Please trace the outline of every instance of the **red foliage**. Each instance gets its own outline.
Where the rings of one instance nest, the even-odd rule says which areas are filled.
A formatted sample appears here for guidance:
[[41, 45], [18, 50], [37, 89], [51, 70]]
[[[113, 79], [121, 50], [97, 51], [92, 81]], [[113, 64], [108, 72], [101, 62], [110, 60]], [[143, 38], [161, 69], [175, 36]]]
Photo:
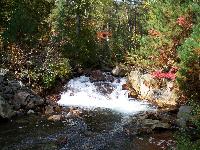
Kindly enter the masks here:
[[107, 31], [99, 31], [101, 32], [97, 32], [97, 38], [100, 40], [104, 39], [108, 39], [108, 37], [112, 36], [112, 33]]
[[180, 26], [185, 28], [189, 28], [188, 29], [192, 27], [192, 23], [187, 20], [185, 16], [181, 16], [177, 19], [176, 23]]
[[152, 72], [152, 76], [155, 78], [156, 78], [160, 79], [165, 78], [173, 80], [175, 80], [176, 76], [175, 73], [177, 72], [178, 68], [176, 67], [172, 67], [169, 72], [162, 72], [162, 70], [157, 70], [159, 71]]
[[177, 20], [178, 21], [176, 21], [178, 25], [183, 26], [186, 24], [186, 18], [184, 16], [180, 16]]
[[148, 32], [149, 35], [152, 36], [156, 37], [160, 35], [160, 32], [154, 29], [150, 29]]

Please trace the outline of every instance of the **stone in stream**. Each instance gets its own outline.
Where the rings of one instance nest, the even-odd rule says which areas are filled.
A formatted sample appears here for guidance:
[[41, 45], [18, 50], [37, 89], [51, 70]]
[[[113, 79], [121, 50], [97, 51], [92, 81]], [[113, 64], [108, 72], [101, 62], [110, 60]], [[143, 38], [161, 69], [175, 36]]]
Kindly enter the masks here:
[[28, 115], [36, 113], [32, 110], [29, 110], [27, 113]]
[[95, 70], [91, 72], [90, 77], [89, 77], [91, 82], [100, 81], [106, 81], [106, 75], [100, 70]]
[[128, 70], [127, 66], [123, 65], [124, 64], [120, 64], [116, 66], [112, 71], [112, 75], [117, 76], [122, 76], [122, 77], [126, 75], [128, 71]]
[[172, 128], [172, 125], [170, 121], [167, 121], [163, 119], [164, 115], [160, 113], [158, 115], [157, 112], [152, 113], [154, 112], [147, 113], [149, 112], [145, 112], [140, 114], [139, 114], [133, 117], [131, 123], [127, 124], [124, 128], [125, 132], [130, 136], [140, 135], [144, 135], [148, 133], [153, 133], [158, 131], [162, 131], [169, 130]]
[[48, 115], [54, 113], [54, 111], [53, 106], [47, 105], [49, 106], [45, 106], [45, 114]]
[[136, 98], [137, 100], [138, 96], [138, 93], [133, 89], [128, 93], [128, 97], [131, 98]]
[[70, 108], [69, 112], [65, 115], [65, 118], [72, 118], [79, 117], [82, 112], [80, 110], [76, 109]]
[[62, 115], [53, 115], [49, 117], [48, 120], [51, 121], [60, 121], [62, 119]]

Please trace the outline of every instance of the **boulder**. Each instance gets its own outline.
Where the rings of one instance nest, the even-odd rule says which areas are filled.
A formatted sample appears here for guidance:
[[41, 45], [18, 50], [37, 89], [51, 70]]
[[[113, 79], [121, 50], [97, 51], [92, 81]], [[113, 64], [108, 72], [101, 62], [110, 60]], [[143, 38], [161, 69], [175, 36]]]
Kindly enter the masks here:
[[0, 84], [2, 84], [4, 80], [4, 76], [0, 75]]
[[157, 128], [169, 129], [170, 127], [171, 126], [167, 123], [162, 122], [158, 120], [149, 119], [145, 119], [145, 121], [144, 119], [142, 123], [145, 127], [149, 127], [153, 130]]
[[12, 80], [13, 81], [8, 81], [8, 85], [13, 91], [14, 92], [15, 92], [21, 89], [22, 87], [22, 83], [18, 81]]
[[60, 121], [62, 119], [62, 115], [53, 115], [49, 117], [48, 120], [51, 121]]
[[54, 111], [53, 106], [48, 105], [48, 106], [45, 107], [45, 113], [46, 115], [54, 113]]
[[22, 91], [24, 92], [21, 92], [15, 93], [14, 98], [13, 105], [14, 103], [15, 108], [17, 108], [17, 109], [21, 107], [22, 106], [26, 106], [28, 102], [27, 101], [28, 96], [30, 96], [30, 93], [26, 92]]
[[13, 111], [12, 107], [5, 101], [3, 97], [0, 96], [0, 116], [3, 118], [10, 118], [15, 115], [15, 111]]
[[35, 113], [33, 109], [32, 111], [31, 108], [27, 113], [28, 115], [33, 114]]
[[192, 116], [191, 115], [192, 107], [190, 106], [181, 106], [179, 109], [177, 116], [177, 124], [181, 127], [185, 127], [187, 123], [191, 118]]
[[3, 118], [9, 118], [15, 115], [20, 114], [21, 114], [28, 111], [29, 114], [31, 112], [27, 110], [33, 110], [35, 111], [40, 109], [38, 109], [44, 102], [44, 100], [38, 96], [30, 89], [29, 89], [22, 84], [22, 82], [15, 80], [10, 80], [3, 74], [7, 71], [3, 71], [2, 75], [1, 72], [1, 67], [0, 69], [0, 116]]
[[102, 81], [106, 81], [106, 75], [100, 70], [95, 70], [93, 71], [92, 71], [89, 78], [90, 78], [91, 82]]
[[122, 64], [117, 65], [114, 69], [113, 67], [112, 74], [112, 75], [117, 76], [125, 76], [127, 74], [128, 70], [126, 66]]
[[14, 98], [12, 102], [15, 108], [15, 109], [19, 109], [21, 107], [28, 109], [32, 109], [37, 106], [42, 105], [44, 103], [43, 99], [38, 96], [34, 95], [32, 94], [34, 93], [30, 93], [27, 91], [19, 91], [15, 93]]
[[44, 100], [40, 97], [32, 93], [31, 94], [31, 95], [27, 97], [27, 101], [28, 103], [26, 107], [28, 109], [32, 109], [36, 107], [36, 106], [40, 106], [44, 104]]
[[13, 95], [14, 93], [11, 87], [7, 85], [2, 85], [1, 91], [2, 89], [2, 95], [4, 98], [4, 99], [8, 100], [13, 99]]

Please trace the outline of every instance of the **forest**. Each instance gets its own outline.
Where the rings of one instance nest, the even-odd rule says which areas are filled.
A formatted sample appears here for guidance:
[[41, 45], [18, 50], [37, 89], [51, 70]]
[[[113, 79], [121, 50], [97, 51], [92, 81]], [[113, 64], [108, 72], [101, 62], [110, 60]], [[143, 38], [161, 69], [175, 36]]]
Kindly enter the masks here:
[[[200, 0], [0, 0], [0, 68], [7, 70], [10, 78], [21, 81], [26, 86], [42, 97], [49, 95], [60, 84], [88, 72], [94, 70], [109, 71], [116, 66], [121, 66], [130, 70], [138, 70], [143, 73], [148, 73], [161, 82], [165, 79], [168, 81], [173, 81], [175, 90], [178, 98], [176, 99], [177, 107], [184, 105], [191, 107], [190, 118], [186, 126], [182, 128], [177, 129], [174, 135], [176, 142], [176, 148], [181, 150], [194, 149], [199, 149], [200, 145], [200, 67]], [[130, 71], [124, 75], [129, 76]], [[130, 90], [130, 86], [126, 88]], [[2, 92], [0, 89], [0, 97]]]

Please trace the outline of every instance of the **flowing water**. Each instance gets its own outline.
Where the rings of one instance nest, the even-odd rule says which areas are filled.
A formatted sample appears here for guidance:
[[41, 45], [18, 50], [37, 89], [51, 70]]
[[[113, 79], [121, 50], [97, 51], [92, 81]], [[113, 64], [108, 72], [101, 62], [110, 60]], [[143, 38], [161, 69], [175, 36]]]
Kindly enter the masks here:
[[90, 77], [82, 76], [77, 78], [73, 79], [68, 83], [66, 87], [67, 91], [62, 94], [61, 97], [60, 101], [58, 101], [59, 104], [65, 106], [76, 106], [89, 109], [100, 108], [106, 108], [125, 114], [132, 114], [132, 115], [142, 111], [152, 110], [152, 107], [149, 107], [149, 104], [144, 102], [138, 101], [134, 99], [128, 98], [128, 91], [126, 90], [122, 90], [122, 85], [126, 83], [126, 79], [124, 78], [115, 78], [113, 82], [103, 82], [101, 81], [92, 83], [89, 78]]
[[[6, 123], [0, 124], [0, 149], [5, 150], [25, 149], [40, 150], [52, 150], [56, 149], [65, 150], [87, 150], [85, 149], [94, 150], [148, 150], [165, 149], [169, 144], [172, 137], [170, 133], [154, 135], [148, 135], [140, 137], [138, 136], [130, 137], [125, 130], [126, 126], [130, 125], [133, 118], [139, 113], [146, 111], [155, 111], [157, 110], [147, 103], [128, 98], [128, 91], [122, 89], [122, 85], [126, 82], [126, 78], [113, 78], [114, 80], [101, 81], [91, 82], [89, 77], [81, 76], [82, 77], [75, 78], [69, 81], [61, 95], [61, 99], [57, 103], [67, 108], [71, 107], [75, 107], [83, 112], [81, 117], [69, 118], [63, 121], [53, 122], [47, 121], [45, 117], [33, 115], [21, 117]], [[105, 76], [110, 76], [109, 74], [105, 74]]]

